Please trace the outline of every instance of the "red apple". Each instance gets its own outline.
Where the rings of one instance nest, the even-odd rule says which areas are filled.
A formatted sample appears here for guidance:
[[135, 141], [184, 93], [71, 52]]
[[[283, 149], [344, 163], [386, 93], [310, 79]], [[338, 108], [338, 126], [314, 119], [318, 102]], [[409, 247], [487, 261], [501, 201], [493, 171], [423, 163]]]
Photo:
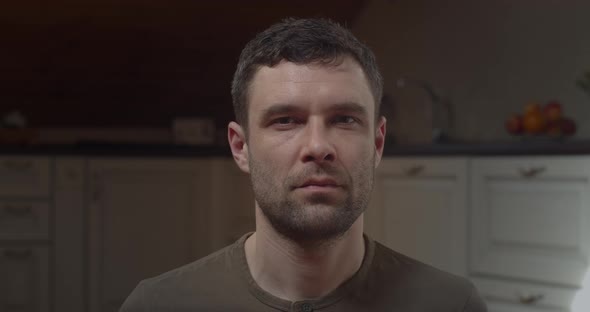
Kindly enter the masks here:
[[507, 132], [513, 135], [518, 135], [522, 134], [524, 130], [523, 123], [523, 118], [521, 115], [515, 114], [510, 117], [510, 118], [506, 120], [505, 125]]
[[543, 108], [543, 113], [545, 117], [548, 122], [554, 122], [558, 121], [562, 118], [563, 112], [562, 105], [557, 101], [549, 101]]
[[562, 136], [562, 131], [561, 124], [560, 120], [557, 121], [549, 122], [545, 130], [545, 133], [551, 137], [555, 137], [557, 138]]
[[560, 124], [561, 132], [566, 136], [570, 136], [574, 134], [575, 134], [577, 129], [576, 124], [572, 119], [568, 118], [563, 118], [560, 120]]

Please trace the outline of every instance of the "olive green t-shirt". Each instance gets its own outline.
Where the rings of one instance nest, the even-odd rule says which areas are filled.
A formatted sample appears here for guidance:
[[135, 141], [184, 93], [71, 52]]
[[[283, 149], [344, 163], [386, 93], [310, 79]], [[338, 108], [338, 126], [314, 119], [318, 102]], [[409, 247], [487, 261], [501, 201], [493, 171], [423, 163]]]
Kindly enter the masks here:
[[142, 281], [127, 299], [120, 312], [133, 312], [244, 311], [294, 311], [309, 312], [313, 311], [330, 312], [364, 311], [443, 312], [451, 311], [478, 312], [486, 311], [485, 305], [470, 282], [465, 279], [436, 269], [398, 253], [380, 244], [365, 236], [365, 253], [362, 265], [352, 277], [326, 296], [318, 299], [292, 302], [274, 296], [260, 288], [251, 276], [245, 255], [244, 244], [250, 233], [245, 235], [233, 244], [206, 257], [162, 275]]

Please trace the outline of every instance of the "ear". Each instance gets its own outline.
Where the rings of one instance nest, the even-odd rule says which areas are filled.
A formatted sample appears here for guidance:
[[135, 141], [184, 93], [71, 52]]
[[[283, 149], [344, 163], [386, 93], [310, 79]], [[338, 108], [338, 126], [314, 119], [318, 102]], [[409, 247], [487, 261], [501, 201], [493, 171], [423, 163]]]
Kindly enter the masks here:
[[382, 116], [378, 119], [375, 136], [375, 168], [378, 166], [382, 157], [384, 148], [386, 132], [386, 118]]
[[235, 161], [239, 168], [244, 172], [249, 173], [248, 150], [248, 146], [246, 140], [245, 134], [243, 128], [237, 123], [232, 121], [228, 125], [228, 139], [232, 154]]

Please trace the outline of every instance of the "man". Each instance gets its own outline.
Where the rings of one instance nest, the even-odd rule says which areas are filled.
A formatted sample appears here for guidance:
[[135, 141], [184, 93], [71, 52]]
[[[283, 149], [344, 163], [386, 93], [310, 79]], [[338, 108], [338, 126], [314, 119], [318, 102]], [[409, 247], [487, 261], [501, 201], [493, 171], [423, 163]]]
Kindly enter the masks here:
[[244, 236], [232, 245], [193, 263], [141, 283], [123, 305], [122, 312], [147, 311], [466, 311], [474, 312], [485, 311], [485, 306], [472, 285], [464, 279], [442, 272], [397, 253], [363, 235], [363, 213], [367, 206], [372, 188], [374, 171], [381, 159], [385, 140], [386, 120], [379, 115], [382, 81], [372, 52], [348, 31], [331, 21], [311, 19], [287, 19], [258, 34], [242, 51], [232, 85], [232, 93], [237, 121], [228, 125], [228, 137], [234, 159], [241, 170], [250, 174], [255, 197], [256, 232]]

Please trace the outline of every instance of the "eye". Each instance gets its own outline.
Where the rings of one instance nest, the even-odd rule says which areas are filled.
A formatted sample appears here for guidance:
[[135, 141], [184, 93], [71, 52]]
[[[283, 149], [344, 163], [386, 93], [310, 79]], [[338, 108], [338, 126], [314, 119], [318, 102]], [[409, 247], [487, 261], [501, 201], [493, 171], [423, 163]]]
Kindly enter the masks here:
[[274, 128], [278, 130], [287, 130], [292, 129], [298, 126], [301, 122], [300, 120], [294, 117], [285, 116], [283, 117], [278, 117], [270, 120], [270, 121], [267, 126]]
[[350, 116], [342, 115], [344, 116], [336, 116], [334, 119], [334, 123], [340, 124], [344, 124], [348, 125], [356, 123], [358, 123], [358, 119], [354, 117]]
[[290, 117], [281, 117], [276, 119], [271, 123], [275, 124], [280, 125], [287, 125], [295, 123], [296, 121], [294, 118]]

